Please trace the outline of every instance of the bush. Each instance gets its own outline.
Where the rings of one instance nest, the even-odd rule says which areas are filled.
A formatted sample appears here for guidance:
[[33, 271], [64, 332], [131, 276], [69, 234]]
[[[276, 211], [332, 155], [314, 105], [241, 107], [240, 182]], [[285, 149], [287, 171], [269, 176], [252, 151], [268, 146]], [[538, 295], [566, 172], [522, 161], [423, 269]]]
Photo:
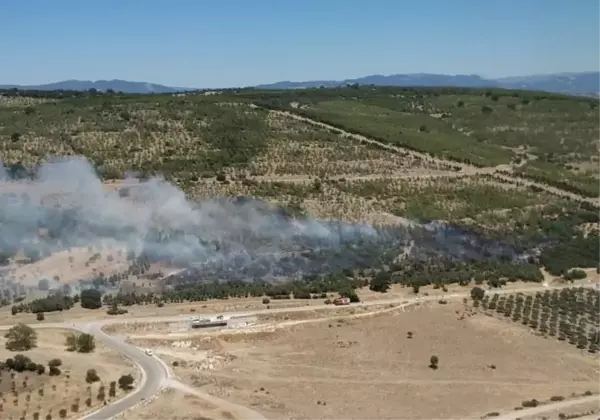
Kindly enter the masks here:
[[129, 390], [133, 388], [134, 379], [132, 375], [128, 374], [120, 377], [118, 381], [119, 385], [120, 388], [124, 390]]
[[429, 367], [432, 369], [436, 370], [438, 367], [439, 362], [439, 358], [437, 356], [433, 355], [430, 358], [430, 363]]
[[562, 396], [552, 396], [550, 399], [550, 401], [556, 402], [557, 401], [563, 401], [564, 399], [564, 397]]
[[44, 321], [45, 319], [45, 317], [44, 312], [38, 312], [36, 315], [36, 319], [39, 321]]
[[86, 373], [86, 382], [89, 383], [93, 383], [101, 380], [95, 369], [88, 369]]
[[6, 341], [5, 345], [6, 349], [13, 351], [24, 351], [29, 350], [37, 346], [37, 333], [30, 327], [22, 323], [19, 323], [9, 329], [5, 335]]
[[95, 289], [86, 289], [81, 292], [80, 300], [82, 308], [91, 309], [99, 309], [102, 305], [102, 293]]
[[526, 408], [529, 408], [536, 407], [539, 405], [539, 401], [535, 400], [537, 399], [533, 399], [531, 400], [526, 400], [522, 402], [522, 406]]
[[262, 303], [264, 304], [268, 304], [270, 303], [270, 299], [266, 297], [262, 299]]
[[583, 279], [587, 277], [587, 273], [584, 271], [580, 269], [572, 269], [563, 275], [564, 279], [572, 281], [573, 280], [578, 280]]
[[48, 363], [48, 366], [51, 367], [58, 367], [62, 365], [62, 360], [57, 358], [53, 358], [55, 359], [51, 359]]

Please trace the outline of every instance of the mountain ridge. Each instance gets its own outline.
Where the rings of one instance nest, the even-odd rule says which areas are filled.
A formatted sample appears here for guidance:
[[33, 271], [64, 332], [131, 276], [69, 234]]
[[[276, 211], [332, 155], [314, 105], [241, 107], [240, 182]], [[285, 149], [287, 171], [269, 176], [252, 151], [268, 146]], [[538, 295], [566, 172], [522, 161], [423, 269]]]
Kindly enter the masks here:
[[84, 91], [94, 89], [101, 91], [111, 90], [118, 92], [137, 94], [168, 93], [173, 93], [192, 90], [196, 90], [189, 88], [167, 86], [159, 84], [146, 82], [128, 81], [119, 79], [90, 81], [92, 80], [82, 80], [70, 79], [51, 83], [36, 85], [0, 85], [0, 89], [40, 90], [41, 91], [63, 90], [76, 91]]
[[293, 89], [342, 86], [350, 84], [387, 86], [426, 87], [447, 86], [481, 88], [498, 88], [543, 91], [576, 95], [590, 95], [597, 96], [600, 92], [600, 71], [588, 71], [586, 72], [560, 73], [552, 74], [509, 77], [504, 78], [490, 79], [475, 75], [453, 75], [426, 73], [383, 75], [370, 75], [353, 79], [293, 82], [289, 81], [283, 81], [270, 84], [265, 84], [254, 86], [260, 89]]
[[[343, 86], [349, 84], [410, 87], [447, 87], [498, 88], [543, 91], [575, 95], [600, 96], [600, 72], [596, 71], [563, 73], [508, 77], [492, 79], [482, 77], [478, 75], [454, 75], [427, 73], [397, 74], [387, 75], [375, 74], [352, 79], [336, 80], [319, 80], [295, 82], [291, 81], [282, 81], [271, 83], [248, 86], [259, 89], [296, 89]], [[0, 89], [39, 90], [43, 91], [60, 90], [68, 90], [83, 91], [94, 89], [101, 91], [111, 90], [131, 94], [175, 93], [202, 89], [168, 86], [154, 83], [130, 81], [117, 79], [107, 80], [78, 80], [72, 79], [52, 83], [36, 85], [0, 85]]]

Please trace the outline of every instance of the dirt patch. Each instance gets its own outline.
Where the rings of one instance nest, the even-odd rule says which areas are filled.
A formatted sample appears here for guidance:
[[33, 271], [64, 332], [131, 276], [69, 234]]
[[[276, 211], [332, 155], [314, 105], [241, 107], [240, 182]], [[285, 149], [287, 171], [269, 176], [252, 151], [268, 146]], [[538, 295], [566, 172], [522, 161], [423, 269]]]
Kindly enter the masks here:
[[115, 417], [115, 418], [124, 420], [133, 418], [143, 420], [159, 419], [180, 420], [200, 420], [223, 419], [234, 419], [230, 412], [221, 410], [216, 406], [204, 401], [198, 397], [192, 395], [188, 395], [178, 390], [170, 389], [166, 389], [154, 398]]
[[[598, 365], [594, 359], [555, 342], [526, 334], [519, 329], [481, 314], [470, 315], [461, 302], [447, 305], [430, 304], [429, 306], [356, 319], [299, 325], [238, 340], [221, 337], [222, 352], [235, 356], [214, 369], [192, 370], [174, 366], [176, 374], [206, 392], [252, 408], [271, 418], [398, 418], [400, 412], [404, 418], [450, 418], [479, 416], [503, 406], [510, 407], [519, 406], [524, 399], [546, 399], [553, 395], [568, 395], [574, 392], [597, 391]], [[429, 367], [431, 355], [439, 356], [439, 368], [434, 370]]]

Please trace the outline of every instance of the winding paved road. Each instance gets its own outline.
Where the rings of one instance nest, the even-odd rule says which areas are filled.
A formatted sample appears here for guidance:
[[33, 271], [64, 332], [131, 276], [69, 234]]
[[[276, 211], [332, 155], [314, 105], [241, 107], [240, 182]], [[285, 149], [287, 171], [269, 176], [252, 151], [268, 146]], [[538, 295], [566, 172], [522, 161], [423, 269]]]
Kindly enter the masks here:
[[128, 344], [122, 339], [118, 337], [111, 336], [102, 331], [102, 324], [98, 323], [76, 325], [76, 328], [81, 331], [92, 334], [106, 345], [115, 350], [135, 363], [143, 374], [140, 383], [135, 391], [127, 395], [123, 398], [108, 405], [93, 413], [87, 415], [82, 419], [87, 420], [100, 420], [109, 419], [134, 406], [158, 393], [170, 376], [167, 366], [154, 356], [149, 356], [136, 347]]
[[[162, 387], [172, 387], [185, 390], [190, 388], [172, 376], [167, 365], [156, 356], [148, 356], [140, 349], [125, 342], [122, 337], [108, 335], [101, 329], [106, 325], [123, 323], [142, 322], [166, 322], [187, 319], [186, 315], [156, 316], [121, 319], [107, 319], [84, 323], [58, 323], [30, 324], [31, 327], [49, 329], [74, 329], [94, 335], [99, 340], [108, 347], [116, 351], [136, 364], [142, 375], [141, 380], [136, 390], [123, 398], [112, 403], [82, 418], [82, 420], [101, 420], [110, 419], [130, 408], [155, 395]], [[376, 306], [381, 305], [398, 305], [393, 309], [398, 309], [412, 305], [419, 302], [439, 301], [442, 297], [447, 300], [461, 298], [469, 296], [469, 292], [464, 292], [441, 295], [406, 298], [407, 297], [356, 303], [352, 307]], [[298, 312], [325, 309], [334, 310], [342, 307], [330, 305], [317, 305], [291, 308], [270, 309], [240, 312], [231, 312], [224, 314], [230, 317], [247, 316], [269, 313]], [[504, 294], [522, 292], [533, 292], [541, 290], [556, 289], [575, 286], [592, 287], [588, 282], [584, 284], [538, 287], [514, 288], [490, 291], [490, 293]], [[224, 400], [214, 397], [215, 401], [226, 407], [237, 408], [239, 413], [245, 408]], [[581, 400], [574, 400], [561, 402], [561, 407], [576, 404]], [[263, 418], [257, 411], [245, 410], [254, 418], [258, 417]], [[556, 404], [549, 404], [544, 406], [545, 411], [551, 409]], [[11, 325], [0, 326], [0, 331], [9, 329]], [[202, 318], [203, 314], [195, 314]], [[207, 317], [213, 314], [204, 314]]]

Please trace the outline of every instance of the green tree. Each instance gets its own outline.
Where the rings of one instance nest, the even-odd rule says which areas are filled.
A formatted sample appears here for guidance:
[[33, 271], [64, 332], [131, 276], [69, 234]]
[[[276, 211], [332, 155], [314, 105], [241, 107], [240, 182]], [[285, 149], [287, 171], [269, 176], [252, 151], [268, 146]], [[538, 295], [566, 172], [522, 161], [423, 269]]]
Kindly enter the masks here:
[[375, 277], [375, 278], [370, 281], [369, 288], [370, 290], [383, 293], [387, 292], [389, 290], [391, 281], [391, 274], [385, 271], [380, 271]]
[[69, 351], [75, 351], [77, 348], [77, 335], [74, 333], [68, 333], [66, 336], [66, 342], [65, 340], [66, 350]]
[[433, 354], [430, 358], [430, 362], [429, 367], [434, 370], [438, 368], [439, 359], [438, 356], [434, 355]]
[[91, 309], [99, 309], [102, 305], [102, 293], [95, 289], [86, 289], [81, 292], [80, 300], [82, 308]]
[[479, 301], [483, 299], [485, 295], [485, 290], [480, 287], [477, 286], [472, 288], [470, 294], [473, 301]]
[[39, 374], [37, 375], [41, 375], [45, 373], [45, 366], [41, 364], [37, 364], [36, 367], [36, 372]]
[[51, 367], [59, 367], [63, 364], [62, 363], [61, 359], [55, 358], [53, 359], [52, 359], [48, 362], [48, 366]]
[[124, 390], [129, 390], [133, 388], [134, 379], [132, 375], [128, 374], [120, 377], [118, 381], [119, 385], [120, 388]]
[[81, 333], [77, 338], [77, 351], [81, 353], [89, 353], [94, 351], [95, 347], [95, 339], [93, 335], [85, 333]]
[[5, 347], [9, 350], [14, 351], [24, 351], [29, 350], [37, 346], [37, 334], [34, 329], [22, 323], [19, 323], [9, 329], [5, 335], [6, 341]]
[[100, 378], [95, 369], [88, 369], [86, 373], [86, 381], [87, 383], [91, 383], [95, 382], [100, 381]]

